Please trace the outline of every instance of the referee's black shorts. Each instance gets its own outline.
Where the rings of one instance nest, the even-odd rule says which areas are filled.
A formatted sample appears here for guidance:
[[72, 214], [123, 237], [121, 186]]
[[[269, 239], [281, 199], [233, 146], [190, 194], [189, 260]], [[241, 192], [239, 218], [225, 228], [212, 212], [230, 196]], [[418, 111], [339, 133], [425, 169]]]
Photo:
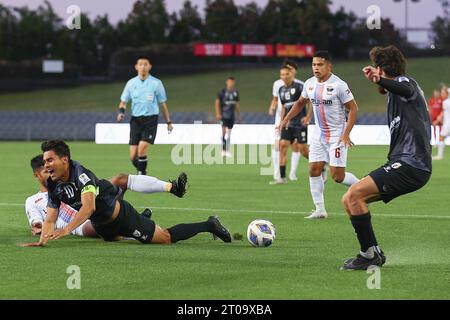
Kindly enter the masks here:
[[389, 161], [384, 165], [370, 173], [369, 176], [373, 179], [377, 186], [379, 191], [381, 200], [386, 203], [404, 194], [416, 191], [425, 185], [431, 177], [431, 173], [411, 166], [402, 161]]
[[154, 115], [150, 116], [131, 117], [130, 126], [130, 136], [129, 145], [138, 145], [140, 141], [145, 141], [151, 144], [155, 144], [154, 143], [156, 136], [158, 124], [158, 115]]
[[118, 200], [120, 203], [120, 211], [116, 219], [110, 223], [106, 224], [98, 224], [92, 223], [95, 230], [105, 241], [114, 241], [119, 236], [133, 238], [145, 244], [151, 243], [155, 230], [155, 222], [148, 218], [138, 213], [131, 204], [124, 200]]

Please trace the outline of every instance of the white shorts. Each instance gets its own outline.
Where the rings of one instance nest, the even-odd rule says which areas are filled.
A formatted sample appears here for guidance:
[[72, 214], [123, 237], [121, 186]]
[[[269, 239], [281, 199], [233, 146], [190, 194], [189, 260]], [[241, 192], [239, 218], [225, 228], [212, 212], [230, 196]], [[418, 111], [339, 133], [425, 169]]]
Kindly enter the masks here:
[[450, 136], [450, 123], [446, 122], [445, 121], [441, 129], [440, 134], [441, 136], [445, 137]]
[[347, 163], [347, 158], [348, 148], [338, 144], [338, 141], [327, 143], [325, 143], [317, 139], [312, 139], [311, 143], [309, 147], [309, 162], [324, 162], [328, 163], [331, 167], [346, 167]]
[[[90, 221], [88, 220], [81, 225], [75, 229], [69, 234], [79, 236], [84, 236], [83, 231], [83, 226]], [[60, 219], [57, 219], [55, 227], [57, 228], [55, 229], [62, 229], [66, 227], [69, 224]]]

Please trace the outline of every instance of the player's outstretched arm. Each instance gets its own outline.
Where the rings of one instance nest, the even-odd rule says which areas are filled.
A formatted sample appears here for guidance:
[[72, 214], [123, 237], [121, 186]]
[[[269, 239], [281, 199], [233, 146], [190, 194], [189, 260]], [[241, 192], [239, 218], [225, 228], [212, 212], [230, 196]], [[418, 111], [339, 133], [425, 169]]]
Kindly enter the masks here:
[[387, 78], [385, 74], [380, 67], [376, 68], [371, 66], [367, 66], [363, 68], [363, 72], [366, 78], [370, 81], [378, 85], [388, 91], [394, 94], [399, 95], [405, 98], [410, 98], [414, 93], [414, 88], [413, 86], [406, 77], [403, 78], [403, 82], [401, 77], [399, 81]]
[[309, 101], [309, 99], [305, 99], [305, 98], [301, 96], [295, 103], [289, 112], [284, 119], [280, 122], [279, 129], [281, 129], [287, 126], [288, 122], [293, 118], [298, 115]]
[[88, 191], [82, 193], [81, 198], [82, 205], [80, 209], [73, 219], [65, 228], [53, 230], [54, 231], [45, 235], [51, 240], [55, 240], [70, 234], [74, 230], [82, 224], [91, 217], [95, 210], [95, 186], [88, 186]]

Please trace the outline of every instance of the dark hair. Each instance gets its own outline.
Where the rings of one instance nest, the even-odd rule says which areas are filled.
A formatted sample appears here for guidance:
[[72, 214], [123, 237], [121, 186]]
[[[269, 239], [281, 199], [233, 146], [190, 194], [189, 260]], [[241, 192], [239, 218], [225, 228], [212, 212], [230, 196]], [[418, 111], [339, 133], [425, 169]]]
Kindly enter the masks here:
[[44, 163], [43, 159], [43, 155], [41, 154], [32, 158], [30, 162], [31, 167], [33, 172], [35, 172], [39, 170], [43, 167]]
[[291, 71], [290, 67], [288, 65], [284, 64], [280, 67], [280, 71], [281, 70], [285, 69]]
[[235, 81], [235, 78], [232, 76], [231, 76], [226, 79], [229, 80]]
[[137, 57], [136, 60], [136, 64], [137, 62], [137, 61], [143, 59], [143, 60], [147, 60], [149, 63], [150, 64], [151, 64], [151, 60], [149, 56], [143, 55], [141, 55]]
[[296, 70], [298, 70], [298, 64], [292, 60], [285, 60], [283, 64], [283, 66], [291, 67], [295, 69]]
[[370, 58], [375, 67], [379, 67], [383, 69], [386, 74], [391, 77], [395, 77], [400, 75], [404, 75], [406, 71], [406, 60], [402, 52], [396, 47], [392, 45], [385, 47], [380, 47], [378, 46], [371, 49], [369, 53]]
[[69, 147], [64, 141], [60, 140], [47, 140], [49, 141], [45, 141], [41, 144], [41, 148], [42, 152], [51, 151], [53, 151], [57, 156], [62, 157], [67, 156], [70, 160], [70, 151]]
[[328, 61], [329, 62], [331, 62], [332, 59], [330, 53], [328, 51], [324, 50], [319, 50], [318, 52], [317, 50], [313, 56], [313, 58], [315, 57], [322, 58]]

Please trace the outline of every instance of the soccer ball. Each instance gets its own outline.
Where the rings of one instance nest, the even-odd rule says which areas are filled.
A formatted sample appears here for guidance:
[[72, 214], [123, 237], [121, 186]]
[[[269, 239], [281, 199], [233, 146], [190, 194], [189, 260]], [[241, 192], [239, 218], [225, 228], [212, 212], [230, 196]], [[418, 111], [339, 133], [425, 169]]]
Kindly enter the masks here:
[[276, 237], [276, 233], [274, 225], [270, 221], [266, 220], [259, 219], [251, 222], [248, 226], [247, 233], [247, 237], [249, 241], [253, 246], [258, 247], [266, 247], [271, 245]]

